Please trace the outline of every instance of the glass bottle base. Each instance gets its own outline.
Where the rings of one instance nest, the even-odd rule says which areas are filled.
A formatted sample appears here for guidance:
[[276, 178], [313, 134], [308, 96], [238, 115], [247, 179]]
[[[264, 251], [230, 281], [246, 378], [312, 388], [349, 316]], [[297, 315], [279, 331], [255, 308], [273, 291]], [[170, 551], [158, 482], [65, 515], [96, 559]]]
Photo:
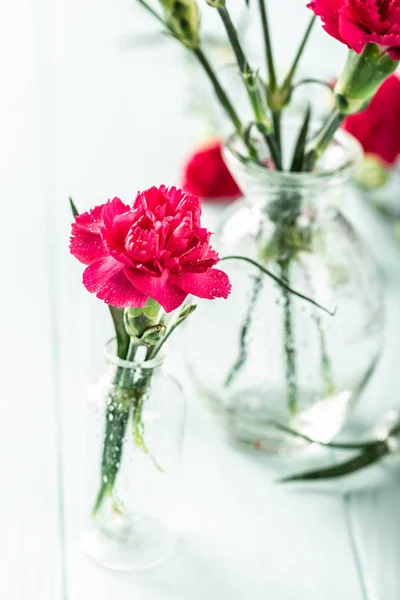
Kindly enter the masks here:
[[347, 419], [354, 395], [348, 391], [342, 391], [316, 402], [314, 397], [310, 394], [310, 402], [308, 407], [303, 393], [302, 408], [294, 414], [290, 415], [281, 408], [285, 406], [280, 390], [264, 390], [255, 388], [241, 391], [225, 401], [209, 392], [204, 394], [208, 403], [219, 418], [221, 423], [235, 442], [252, 451], [276, 454], [288, 454], [308, 452], [313, 444], [304, 439], [285, 432], [283, 428], [289, 428], [309, 437], [314, 440], [326, 443], [331, 441], [339, 433]]
[[177, 537], [172, 535], [169, 527], [161, 520], [145, 514], [136, 513], [134, 514], [115, 514], [106, 521], [104, 519], [99, 522], [98, 518], [94, 518], [92, 524], [85, 529], [82, 536], [83, 547], [87, 556], [96, 564], [110, 570], [124, 572], [143, 571], [160, 565], [169, 560], [175, 552]]

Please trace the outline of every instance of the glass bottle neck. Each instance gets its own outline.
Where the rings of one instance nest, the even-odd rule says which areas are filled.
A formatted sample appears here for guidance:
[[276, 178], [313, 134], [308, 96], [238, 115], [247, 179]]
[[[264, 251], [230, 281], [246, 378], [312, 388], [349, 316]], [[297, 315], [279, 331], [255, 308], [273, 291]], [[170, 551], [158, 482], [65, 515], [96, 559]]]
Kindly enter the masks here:
[[[303, 214], [311, 212], [320, 214], [326, 211], [329, 207], [336, 206], [344, 191], [344, 187], [349, 181], [357, 169], [362, 159], [362, 151], [357, 141], [344, 131], [338, 131], [335, 135], [334, 139], [313, 172], [304, 172], [278, 171], [267, 168], [268, 161], [262, 164], [251, 160], [243, 154], [243, 144], [237, 136], [232, 136], [227, 142], [224, 148], [224, 158], [234, 178], [243, 192], [248, 202], [261, 207], [273, 222], [283, 219], [293, 221]], [[284, 132], [292, 134], [298, 130], [298, 124], [294, 119], [284, 123]]]
[[304, 224], [306, 221], [310, 223], [318, 219], [324, 219], [332, 218], [340, 204], [344, 194], [344, 186], [340, 185], [329, 189], [315, 190], [302, 189], [264, 190], [264, 194], [256, 194], [249, 191], [249, 195], [246, 197], [250, 203], [259, 208], [263, 217], [277, 224], [286, 224], [291, 226]]
[[105, 346], [105, 351], [106, 361], [110, 370], [118, 374], [126, 373], [126, 379], [132, 382], [143, 377], [150, 378], [156, 372], [162, 369], [165, 359], [165, 353], [162, 351], [158, 352], [155, 356], [150, 359], [146, 359], [147, 349], [144, 345], [136, 347], [134, 352], [127, 355], [127, 359], [121, 359], [117, 354], [117, 347], [115, 339], [111, 339]]

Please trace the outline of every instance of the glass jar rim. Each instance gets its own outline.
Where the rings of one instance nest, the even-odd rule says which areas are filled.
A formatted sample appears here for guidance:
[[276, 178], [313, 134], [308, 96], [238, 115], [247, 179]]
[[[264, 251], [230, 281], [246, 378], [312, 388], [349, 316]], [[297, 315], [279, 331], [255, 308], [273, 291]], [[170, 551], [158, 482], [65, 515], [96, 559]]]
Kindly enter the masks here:
[[[246, 169], [246, 174], [254, 177], [272, 187], [293, 187], [297, 186], [308, 187], [312, 187], [339, 183], [350, 179], [360, 165], [362, 161], [364, 153], [361, 145], [356, 138], [343, 129], [339, 129], [335, 134], [330, 146], [336, 143], [342, 149], [343, 157], [341, 164], [335, 168], [313, 172], [306, 172], [296, 173], [288, 171], [277, 171], [271, 170], [253, 161], [249, 161], [245, 156], [236, 151], [233, 147], [239, 140], [238, 134], [234, 133], [229, 136], [223, 146], [223, 156], [229, 166], [233, 172], [237, 169]], [[296, 119], [292, 117], [290, 121], [294, 122]]]
[[134, 369], [149, 370], [153, 370], [163, 364], [166, 356], [165, 352], [161, 351], [153, 358], [149, 360], [140, 360], [130, 361], [120, 358], [116, 353], [116, 348], [117, 344], [116, 337], [112, 337], [105, 344], [104, 352], [107, 363], [117, 367]]

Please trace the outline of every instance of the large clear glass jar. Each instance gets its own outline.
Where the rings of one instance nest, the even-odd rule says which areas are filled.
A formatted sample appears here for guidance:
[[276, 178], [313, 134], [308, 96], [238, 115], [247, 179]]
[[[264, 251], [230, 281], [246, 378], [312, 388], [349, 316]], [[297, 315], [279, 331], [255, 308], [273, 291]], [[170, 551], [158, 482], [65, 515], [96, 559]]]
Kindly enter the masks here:
[[86, 527], [83, 533], [83, 544], [88, 557], [105, 568], [123, 571], [142, 570], [164, 562], [172, 555], [178, 536], [176, 517], [178, 507], [180, 462], [185, 410], [185, 401], [179, 383], [165, 371], [162, 356], [146, 362], [129, 362], [118, 358], [115, 353], [115, 344], [112, 340], [106, 347], [107, 371], [88, 390], [86, 445]]
[[[349, 180], [361, 161], [361, 151], [357, 141], [340, 130], [314, 173], [275, 172], [246, 160], [239, 141], [233, 136], [225, 146], [225, 160], [246, 197], [228, 210], [214, 242], [221, 257], [241, 255], [253, 259], [287, 282], [290, 287], [316, 301], [335, 314], [331, 315], [284, 289], [255, 267], [243, 261], [232, 260], [221, 263], [232, 281], [232, 293], [227, 301], [201, 304], [188, 329], [188, 334], [196, 328], [196, 344], [187, 343], [187, 353], [191, 375], [198, 389], [209, 401], [235, 439], [256, 450], [286, 452], [304, 445], [305, 441], [284, 433], [281, 426], [293, 428], [320, 441], [329, 441], [340, 431], [354, 403], [366, 385], [380, 355], [383, 329], [383, 308], [379, 282], [373, 261], [353, 228], [341, 213], [340, 204], [348, 200]], [[300, 124], [289, 120], [284, 129], [284, 148], [291, 148]]]

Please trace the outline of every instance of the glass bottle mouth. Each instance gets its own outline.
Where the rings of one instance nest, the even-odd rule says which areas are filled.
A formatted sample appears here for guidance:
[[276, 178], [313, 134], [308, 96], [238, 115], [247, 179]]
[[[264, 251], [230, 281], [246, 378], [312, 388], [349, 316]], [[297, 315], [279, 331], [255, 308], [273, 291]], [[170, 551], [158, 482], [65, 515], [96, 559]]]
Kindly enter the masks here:
[[[355, 173], [361, 164], [363, 157], [362, 147], [356, 139], [344, 130], [338, 130], [335, 135], [330, 145], [319, 162], [315, 171], [311, 172], [294, 173], [289, 171], [277, 171], [269, 169], [249, 159], [244, 143], [237, 134], [231, 135], [227, 140], [223, 149], [224, 158], [234, 177], [236, 177], [240, 186], [242, 180], [256, 179], [258, 183], [270, 187], [281, 188], [311, 188], [325, 186], [334, 186], [342, 184], [349, 180]], [[284, 122], [284, 131], [297, 134], [302, 121], [296, 117], [287, 117]], [[314, 122], [311, 129], [318, 132], [321, 122]], [[267, 153], [263, 158], [267, 162], [269, 157]]]
[[107, 364], [120, 368], [132, 369], [153, 370], [163, 365], [165, 358], [165, 353], [161, 350], [154, 359], [147, 360], [140, 360], [140, 358], [134, 361], [128, 361], [120, 358], [117, 354], [117, 342], [115, 337], [107, 341], [104, 352]]

